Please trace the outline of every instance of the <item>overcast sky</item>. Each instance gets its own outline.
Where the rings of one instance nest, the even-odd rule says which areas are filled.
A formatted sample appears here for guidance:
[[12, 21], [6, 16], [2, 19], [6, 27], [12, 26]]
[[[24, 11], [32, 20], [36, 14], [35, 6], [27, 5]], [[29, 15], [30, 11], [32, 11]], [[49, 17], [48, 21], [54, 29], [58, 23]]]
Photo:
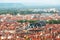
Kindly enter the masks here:
[[60, 0], [0, 0], [0, 3], [21, 3], [25, 5], [56, 5], [54, 6], [60, 5]]

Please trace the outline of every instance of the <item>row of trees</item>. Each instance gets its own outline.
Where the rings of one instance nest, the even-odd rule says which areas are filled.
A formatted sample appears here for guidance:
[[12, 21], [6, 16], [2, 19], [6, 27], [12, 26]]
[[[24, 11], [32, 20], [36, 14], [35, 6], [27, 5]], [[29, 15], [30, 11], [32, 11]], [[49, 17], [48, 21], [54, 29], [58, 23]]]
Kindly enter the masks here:
[[[47, 21], [43, 21], [49, 24], [60, 24], [60, 20], [51, 20]], [[39, 21], [40, 20], [20, 20], [16, 22], [25, 23], [23, 22], [35, 23]]]
[[38, 21], [39, 20], [19, 20], [16, 22], [24, 23], [25, 22], [34, 23]]
[[47, 24], [60, 24], [60, 20], [50, 20], [45, 22], [49, 23]]

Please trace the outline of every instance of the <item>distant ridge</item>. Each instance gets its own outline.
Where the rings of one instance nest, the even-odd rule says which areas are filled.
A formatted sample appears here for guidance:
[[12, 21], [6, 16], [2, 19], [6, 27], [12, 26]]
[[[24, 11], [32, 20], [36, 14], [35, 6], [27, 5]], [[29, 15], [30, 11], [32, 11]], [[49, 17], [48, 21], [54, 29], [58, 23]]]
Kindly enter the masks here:
[[23, 4], [19, 3], [0, 3], [0, 8], [23, 8], [25, 6]]
[[49, 6], [43, 5], [45, 6], [39, 6], [41, 5], [37, 6], [36, 5], [34, 6], [35, 5], [31, 6], [25, 5], [21, 3], [0, 3], [0, 8], [60, 8], [60, 6]]

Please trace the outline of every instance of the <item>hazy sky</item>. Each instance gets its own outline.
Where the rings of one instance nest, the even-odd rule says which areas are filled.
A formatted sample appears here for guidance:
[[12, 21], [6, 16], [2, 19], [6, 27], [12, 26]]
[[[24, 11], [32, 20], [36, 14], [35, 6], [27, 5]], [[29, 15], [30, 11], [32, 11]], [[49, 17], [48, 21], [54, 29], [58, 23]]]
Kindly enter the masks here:
[[57, 6], [55, 5], [60, 5], [60, 0], [0, 0], [0, 3], [21, 3], [25, 5], [54, 5]]

